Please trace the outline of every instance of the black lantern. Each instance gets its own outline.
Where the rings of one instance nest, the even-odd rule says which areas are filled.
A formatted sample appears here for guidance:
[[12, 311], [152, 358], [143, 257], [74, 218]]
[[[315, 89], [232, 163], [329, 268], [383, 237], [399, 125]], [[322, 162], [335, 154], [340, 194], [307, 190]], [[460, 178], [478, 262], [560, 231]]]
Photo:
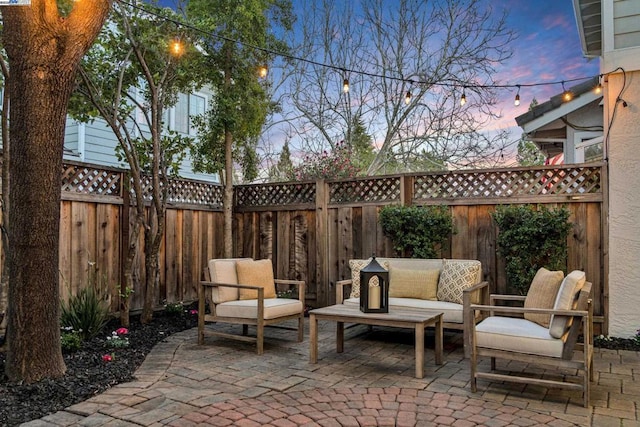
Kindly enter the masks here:
[[388, 293], [389, 272], [378, 263], [373, 254], [371, 262], [367, 266], [360, 270], [360, 311], [367, 313], [388, 313]]

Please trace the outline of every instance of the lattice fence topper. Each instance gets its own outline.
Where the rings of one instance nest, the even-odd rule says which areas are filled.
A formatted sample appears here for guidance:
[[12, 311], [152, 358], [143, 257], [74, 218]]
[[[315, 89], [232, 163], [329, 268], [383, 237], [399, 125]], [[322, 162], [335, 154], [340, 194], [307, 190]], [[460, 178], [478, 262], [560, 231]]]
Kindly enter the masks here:
[[314, 182], [303, 182], [299, 183], [273, 183], [253, 185], [243, 185], [235, 187], [235, 202], [236, 206], [246, 207], [251, 206], [274, 206], [296, 204], [315, 204], [316, 190]]
[[122, 196], [121, 191], [122, 173], [118, 171], [99, 169], [94, 167], [70, 164], [64, 164], [62, 174], [62, 185], [61, 190], [64, 192], [71, 192], [79, 194], [87, 194], [111, 196]]
[[401, 195], [401, 182], [399, 176], [391, 177], [371, 178], [347, 181], [333, 182], [329, 183], [329, 203], [343, 204], [361, 202], [383, 202], [399, 200]]
[[526, 196], [537, 195], [573, 195], [601, 192], [600, 175], [601, 170], [600, 166], [586, 167], [581, 166], [549, 169], [507, 170], [460, 172], [416, 176], [414, 183], [414, 199], [453, 198]]
[[[223, 188], [220, 184], [183, 179], [171, 178], [168, 183], [167, 203], [198, 205], [205, 205], [215, 208], [219, 208], [223, 206]], [[142, 184], [143, 196], [145, 201], [152, 201], [152, 184], [150, 176], [144, 176]]]

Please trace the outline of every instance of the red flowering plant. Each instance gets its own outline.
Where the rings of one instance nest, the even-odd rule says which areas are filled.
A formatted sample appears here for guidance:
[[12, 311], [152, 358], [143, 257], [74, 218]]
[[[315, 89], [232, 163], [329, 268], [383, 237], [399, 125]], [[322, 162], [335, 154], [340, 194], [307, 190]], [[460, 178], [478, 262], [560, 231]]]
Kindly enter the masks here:
[[352, 161], [352, 150], [343, 142], [339, 142], [331, 152], [324, 151], [320, 156], [314, 154], [305, 156], [302, 164], [294, 168], [294, 175], [296, 180], [301, 181], [305, 181], [319, 179], [330, 179], [351, 178], [355, 177], [359, 174], [360, 170]]

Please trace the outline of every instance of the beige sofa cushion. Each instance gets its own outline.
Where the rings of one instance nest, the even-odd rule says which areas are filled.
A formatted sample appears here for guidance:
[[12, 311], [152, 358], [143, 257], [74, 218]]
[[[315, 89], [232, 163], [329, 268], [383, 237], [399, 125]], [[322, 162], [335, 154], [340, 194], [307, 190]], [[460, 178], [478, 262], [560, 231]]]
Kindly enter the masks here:
[[526, 319], [509, 317], [491, 316], [481, 321], [476, 327], [476, 332], [475, 337], [477, 346], [492, 349], [504, 350], [543, 356], [562, 357], [563, 345], [563, 340], [550, 337], [548, 329]]
[[440, 271], [437, 269], [406, 269], [392, 266], [389, 267], [389, 298], [413, 298], [427, 300], [437, 300], [437, 288]]
[[437, 298], [440, 301], [445, 301], [459, 304], [463, 304], [463, 291], [477, 283], [479, 283], [478, 276], [481, 272], [481, 265], [480, 261], [462, 260], [452, 260], [444, 259], [443, 266], [440, 276], [438, 285]]
[[[554, 303], [553, 309], [560, 310], [566, 310], [573, 309], [576, 302], [577, 295], [584, 285], [586, 281], [586, 276], [584, 272], [576, 270], [566, 276], [563, 280]], [[550, 335], [555, 338], [561, 338], [570, 326], [569, 317], [565, 316], [552, 315], [549, 330]]]
[[[264, 289], [264, 298], [275, 298], [276, 294], [272, 263], [270, 259], [262, 260], [244, 260], [236, 262], [236, 267], [239, 284], [259, 286]], [[239, 300], [258, 299], [258, 294], [257, 290], [247, 289], [239, 289]]]
[[[290, 315], [300, 314], [303, 309], [303, 303], [299, 300], [283, 298], [271, 298], [264, 300], [264, 319], [272, 319]], [[257, 299], [251, 299], [249, 300], [242, 300], [232, 301], [221, 304], [216, 307], [216, 314], [220, 317], [245, 318], [257, 319]]]
[[[233, 258], [229, 259], [212, 259], [208, 261], [208, 268], [211, 281], [217, 283], [238, 284], [236, 269], [236, 261], [241, 260], [251, 260], [251, 258]], [[217, 304], [228, 301], [237, 300], [239, 296], [238, 288], [226, 287], [219, 287], [211, 288], [211, 299], [213, 303]]]
[[[524, 304], [524, 308], [533, 308], [552, 309], [554, 305], [560, 286], [564, 277], [563, 271], [551, 271], [543, 267], [539, 269], [532, 281], [526, 296]], [[524, 318], [547, 328], [549, 327], [551, 315], [531, 313], [525, 313]]]

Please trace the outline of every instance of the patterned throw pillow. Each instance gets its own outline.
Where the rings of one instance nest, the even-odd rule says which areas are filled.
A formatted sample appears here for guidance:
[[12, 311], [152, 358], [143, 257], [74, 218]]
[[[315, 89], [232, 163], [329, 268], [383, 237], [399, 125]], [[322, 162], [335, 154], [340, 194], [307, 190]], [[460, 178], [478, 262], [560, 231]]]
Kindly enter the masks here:
[[[537, 308], [552, 309], [559, 289], [564, 277], [563, 271], [550, 271], [543, 267], [539, 269], [534, 278], [527, 293], [524, 304], [524, 308]], [[549, 327], [551, 315], [530, 313], [525, 313], [524, 318], [547, 328]]]
[[437, 300], [437, 288], [440, 271], [436, 269], [403, 269], [391, 266], [389, 270], [389, 297], [404, 298], [410, 298], [428, 300]]
[[[360, 270], [367, 266], [371, 262], [371, 258], [367, 259], [355, 259], [349, 260], [349, 265], [351, 272], [352, 285], [351, 288], [350, 298], [360, 298]], [[382, 267], [388, 270], [389, 268], [389, 262], [376, 259]], [[373, 282], [372, 285], [376, 285]]]
[[467, 261], [463, 262], [444, 259], [442, 271], [441, 271], [438, 285], [437, 298], [439, 301], [443, 301], [461, 304], [463, 303], [463, 291], [472, 286], [478, 282], [478, 275], [481, 270], [481, 265], [480, 261], [470, 262]]
[[[255, 261], [251, 260], [241, 261], [237, 261], [236, 267], [239, 284], [260, 286], [264, 288], [264, 298], [276, 298], [275, 285], [271, 259], [264, 259]], [[249, 289], [239, 289], [239, 300], [258, 299], [258, 291]]]

